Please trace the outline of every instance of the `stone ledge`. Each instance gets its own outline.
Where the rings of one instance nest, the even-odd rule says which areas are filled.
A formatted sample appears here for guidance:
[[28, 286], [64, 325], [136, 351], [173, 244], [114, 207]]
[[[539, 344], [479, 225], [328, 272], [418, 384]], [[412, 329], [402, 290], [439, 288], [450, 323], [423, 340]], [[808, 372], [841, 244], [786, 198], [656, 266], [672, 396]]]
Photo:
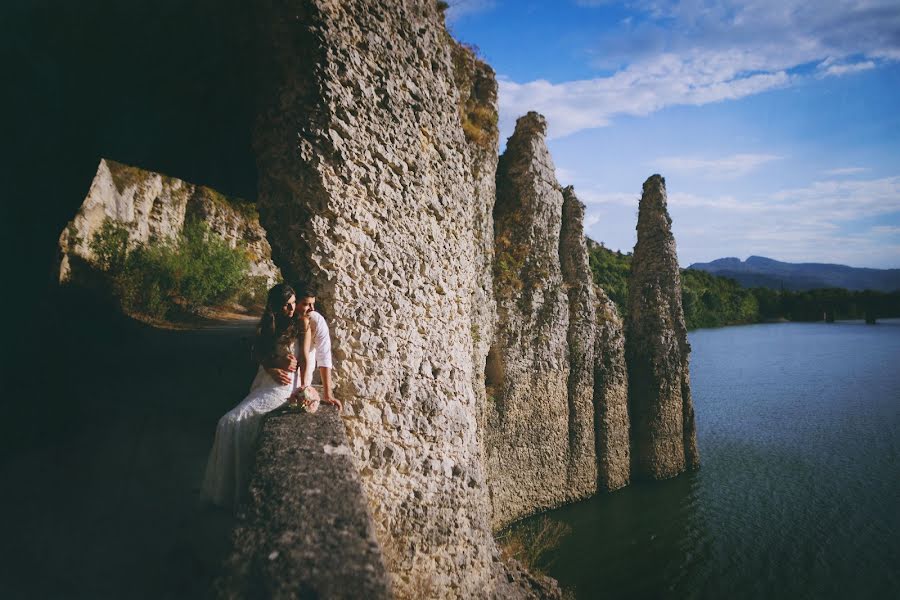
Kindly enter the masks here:
[[333, 408], [323, 405], [315, 415], [281, 409], [267, 416], [261, 430], [255, 472], [251, 482], [247, 503], [240, 510], [232, 537], [233, 549], [224, 564], [224, 572], [214, 585], [214, 596], [221, 598], [392, 598], [389, 579], [375, 535], [365, 496], [350, 452], [343, 424]]

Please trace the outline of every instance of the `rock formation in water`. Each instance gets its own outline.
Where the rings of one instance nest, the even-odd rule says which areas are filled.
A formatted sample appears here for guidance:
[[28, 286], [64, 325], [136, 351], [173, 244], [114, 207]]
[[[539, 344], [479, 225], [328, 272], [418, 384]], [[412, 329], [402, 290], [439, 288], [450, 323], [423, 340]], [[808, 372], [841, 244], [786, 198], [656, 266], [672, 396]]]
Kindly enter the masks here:
[[597, 490], [597, 470], [594, 435], [593, 385], [594, 333], [594, 294], [583, 235], [583, 210], [570, 189], [564, 201], [545, 142], [546, 122], [542, 116], [531, 112], [519, 119], [497, 169], [497, 199], [494, 211], [495, 232], [494, 283], [499, 319], [486, 370], [488, 397], [485, 439], [488, 482], [492, 496], [494, 527], [499, 527], [529, 514], [589, 496]]
[[664, 479], [699, 466], [694, 417], [689, 378], [689, 347], [682, 308], [680, 272], [667, 204], [665, 181], [660, 175], [653, 175], [644, 183], [637, 225], [637, 241], [634, 251], [629, 282], [626, 346], [626, 359], [628, 367], [629, 406], [632, 429], [632, 470], [636, 477]]
[[204, 222], [233, 247], [240, 243], [244, 243], [251, 254], [251, 276], [264, 276], [270, 282], [280, 279], [279, 273], [271, 259], [271, 250], [254, 205], [237, 199], [228, 198], [209, 188], [102, 158], [88, 193], [76, 215], [63, 231], [59, 239], [60, 260], [58, 277], [61, 283], [69, 281], [72, 275], [72, 262], [80, 259], [91, 263], [95, 259], [89, 245], [93, 236], [108, 218], [128, 226], [130, 244], [145, 243], [152, 239], [175, 239], [182, 230], [187, 219], [197, 219]]
[[630, 482], [631, 465], [630, 440], [630, 423], [628, 409], [628, 376], [625, 358], [625, 339], [623, 322], [614, 303], [601, 288], [595, 287], [596, 302], [595, 307], [597, 329], [595, 334], [594, 391], [596, 448], [598, 464], [598, 489], [612, 491], [625, 486]]
[[[346, 403], [348, 440], [359, 469], [394, 590], [401, 597], [456, 597], [523, 596], [532, 586], [504, 565], [492, 537], [489, 502], [477, 435], [479, 358], [490, 335], [489, 240], [497, 118], [469, 120], [472, 96], [496, 116], [493, 79], [488, 68], [472, 61], [471, 86], [460, 91], [454, 47], [447, 35], [437, 3], [430, 0], [389, 2], [304, 0], [289, 4], [266, 1], [262, 6], [265, 67], [261, 75], [263, 108], [255, 135], [261, 215], [277, 262], [290, 279], [312, 279], [319, 285], [321, 301], [330, 307], [337, 394]], [[485, 138], [476, 130], [490, 124]]]

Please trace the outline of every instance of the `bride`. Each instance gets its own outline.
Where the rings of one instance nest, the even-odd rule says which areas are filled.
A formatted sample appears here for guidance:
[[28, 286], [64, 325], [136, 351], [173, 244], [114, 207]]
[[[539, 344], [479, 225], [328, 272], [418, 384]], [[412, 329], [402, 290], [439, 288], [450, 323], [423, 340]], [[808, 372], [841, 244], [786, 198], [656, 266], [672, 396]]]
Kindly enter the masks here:
[[306, 364], [310, 351], [310, 336], [309, 315], [298, 310], [295, 292], [291, 286], [281, 283], [271, 288], [268, 293], [266, 308], [258, 326], [253, 356], [261, 364], [246, 399], [219, 419], [212, 449], [210, 453], [202, 486], [203, 495], [216, 504], [223, 506], [237, 506], [246, 490], [256, 448], [256, 440], [263, 416], [285, 403], [293, 391], [311, 383], [312, 369], [307, 369]]

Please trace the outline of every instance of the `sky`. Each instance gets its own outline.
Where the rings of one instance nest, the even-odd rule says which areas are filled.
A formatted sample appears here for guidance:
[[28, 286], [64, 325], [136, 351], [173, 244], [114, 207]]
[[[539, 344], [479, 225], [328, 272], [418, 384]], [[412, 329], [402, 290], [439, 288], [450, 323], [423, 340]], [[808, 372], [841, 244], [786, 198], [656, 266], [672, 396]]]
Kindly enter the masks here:
[[498, 74], [501, 152], [519, 117], [532, 109], [548, 117], [548, 143], [560, 184], [572, 185], [586, 207], [585, 233], [611, 249], [633, 250], [637, 209], [642, 183], [655, 172], [664, 176], [681, 266], [725, 257], [759, 255], [790, 262], [829, 262], [861, 267], [900, 268], [900, 0], [722, 0], [638, 0], [620, 3], [607, 0], [450, 0], [447, 23], [456, 39], [473, 45]]

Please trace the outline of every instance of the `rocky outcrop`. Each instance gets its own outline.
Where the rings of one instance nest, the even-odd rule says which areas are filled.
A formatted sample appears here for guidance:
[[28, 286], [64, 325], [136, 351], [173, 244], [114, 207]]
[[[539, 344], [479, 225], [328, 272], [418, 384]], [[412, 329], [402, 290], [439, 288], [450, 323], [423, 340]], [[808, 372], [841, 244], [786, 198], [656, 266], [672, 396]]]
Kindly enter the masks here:
[[60, 258], [58, 278], [61, 283], [68, 281], [72, 275], [72, 258], [93, 262], [95, 258], [89, 246], [93, 235], [100, 230], [107, 217], [128, 227], [130, 244], [146, 243], [152, 239], [175, 239], [182, 230], [186, 220], [194, 218], [207, 222], [211, 230], [229, 242], [232, 247], [242, 242], [251, 254], [251, 276], [265, 276], [269, 283], [279, 279], [279, 273], [271, 259], [271, 250], [254, 205], [241, 200], [229, 198], [209, 188], [188, 183], [179, 179], [129, 166], [102, 158], [88, 193], [77, 214], [64, 230], [59, 239]]
[[595, 287], [596, 302], [595, 307], [597, 330], [595, 336], [594, 388], [596, 449], [598, 465], [598, 489], [612, 491], [625, 486], [630, 482], [630, 423], [628, 411], [628, 374], [625, 359], [625, 338], [623, 322], [614, 303], [600, 287]]
[[529, 593], [503, 564], [492, 537], [489, 502], [478, 441], [478, 340], [487, 333], [474, 331], [484, 307], [472, 305], [487, 293], [484, 260], [471, 260], [484, 254], [489, 230], [491, 161], [478, 157], [464, 131], [460, 107], [465, 107], [454, 74], [453, 54], [437, 4], [430, 0], [393, 2], [304, 0], [292, 3], [262, 3], [265, 66], [261, 72], [263, 109], [255, 136], [262, 222], [267, 228], [276, 261], [288, 277], [316, 280], [321, 300], [330, 307], [337, 394], [345, 401], [349, 447], [358, 466], [393, 587], [399, 597], [499, 597]]
[[535, 112], [520, 118], [499, 162], [497, 174], [497, 200], [494, 210], [495, 234], [494, 292], [498, 309], [497, 329], [487, 363], [488, 415], [485, 434], [486, 460], [495, 529], [531, 513], [589, 496], [596, 491], [596, 469], [593, 404], [594, 299], [583, 236], [583, 209], [569, 190], [569, 201], [564, 201], [544, 139], [547, 121]]
[[665, 181], [660, 175], [653, 175], [643, 185], [637, 225], [637, 241], [634, 251], [629, 282], [626, 346], [626, 359], [628, 367], [629, 405], [632, 430], [632, 468], [635, 476], [656, 479], [672, 477], [687, 469], [693, 469], [699, 466], [694, 417], [689, 378], [689, 347], [682, 308], [680, 272], [667, 204]]

